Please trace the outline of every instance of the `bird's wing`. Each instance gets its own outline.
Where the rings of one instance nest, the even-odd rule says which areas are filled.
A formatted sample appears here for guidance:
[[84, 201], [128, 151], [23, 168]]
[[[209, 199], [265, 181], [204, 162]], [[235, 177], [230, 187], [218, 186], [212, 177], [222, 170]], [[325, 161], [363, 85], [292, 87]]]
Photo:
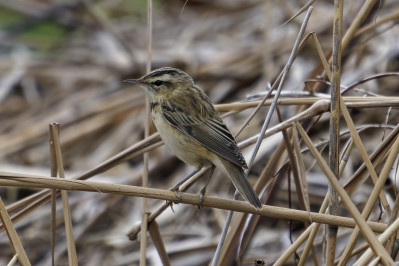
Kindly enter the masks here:
[[[182, 108], [175, 108], [169, 105], [163, 104], [161, 107], [163, 117], [173, 126], [188, 136], [192, 137], [208, 149], [214, 152], [225, 159], [235, 164], [244, 168], [248, 168], [239, 148], [238, 148], [234, 138], [222, 120], [217, 115], [209, 116], [205, 119], [200, 117], [191, 115]], [[215, 113], [217, 112], [212, 108]]]

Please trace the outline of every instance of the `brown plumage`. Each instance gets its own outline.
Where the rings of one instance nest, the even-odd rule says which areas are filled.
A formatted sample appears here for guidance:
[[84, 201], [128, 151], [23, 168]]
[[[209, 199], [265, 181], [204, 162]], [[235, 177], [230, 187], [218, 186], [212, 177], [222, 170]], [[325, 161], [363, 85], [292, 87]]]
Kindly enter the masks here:
[[[165, 143], [176, 155], [179, 159], [200, 169], [205, 166], [217, 167], [229, 177], [242, 196], [254, 206], [260, 208], [261, 204], [243, 172], [243, 168], [247, 168], [246, 162], [239, 149], [234, 138], [218, 114], [209, 98], [204, 91], [197, 87], [190, 76], [179, 69], [164, 67], [153, 71], [138, 79], [125, 81], [137, 84], [144, 89], [151, 105], [153, 121], [161, 137]], [[207, 189], [205, 185], [203, 192]]]

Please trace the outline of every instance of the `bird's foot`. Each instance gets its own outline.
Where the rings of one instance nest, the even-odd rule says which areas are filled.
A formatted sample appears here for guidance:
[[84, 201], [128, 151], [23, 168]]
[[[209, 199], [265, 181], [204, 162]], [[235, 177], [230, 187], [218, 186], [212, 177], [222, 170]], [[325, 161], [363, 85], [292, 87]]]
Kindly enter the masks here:
[[172, 211], [174, 212], [173, 205], [174, 204], [178, 204], [180, 203], [182, 199], [182, 195], [180, 191], [178, 186], [174, 186], [169, 189], [169, 191], [170, 191], [174, 192], [177, 198], [177, 200], [173, 201], [167, 201], [167, 202], [170, 206]]
[[182, 198], [182, 196], [181, 191], [180, 191], [178, 186], [174, 186], [172, 187], [168, 190], [174, 192], [177, 198], [177, 200], [172, 203], [179, 204], [181, 202]]
[[203, 201], [206, 194], [206, 189], [207, 189], [205, 185], [200, 191], [198, 194], [200, 199], [200, 203], [197, 207], [198, 214], [199, 213], [201, 213], [203, 209]]

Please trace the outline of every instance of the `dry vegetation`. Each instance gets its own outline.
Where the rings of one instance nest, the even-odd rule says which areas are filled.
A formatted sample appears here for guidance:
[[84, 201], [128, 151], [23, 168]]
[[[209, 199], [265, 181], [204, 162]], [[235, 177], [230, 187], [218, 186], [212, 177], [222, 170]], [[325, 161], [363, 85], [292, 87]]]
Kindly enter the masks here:
[[[231, 131], [235, 134], [246, 159], [255, 158], [248, 177], [264, 203], [263, 210], [255, 210], [247, 202], [232, 202], [234, 189], [228, 178], [216, 171], [208, 189], [202, 212], [197, 211], [197, 193], [204, 183], [206, 171], [199, 171], [184, 187], [182, 203], [169, 208], [165, 200], [176, 200], [175, 194], [166, 190], [193, 170], [178, 160], [164, 147], [154, 127], [150, 125], [150, 137], [145, 138], [146, 108], [144, 92], [122, 83], [123, 79], [139, 77], [145, 73], [147, 58], [147, 2], [143, 0], [125, 1], [66, 1], [62, 2], [20, 0], [16, 1], [0, 1], [0, 215], [2, 222], [0, 237], [0, 265], [7, 265], [17, 253], [20, 265], [51, 265], [53, 259], [57, 265], [143, 265], [145, 256], [148, 265], [208, 265], [216, 257], [219, 265], [272, 265], [320, 265], [331, 259], [340, 264], [388, 263], [397, 260], [397, 250], [392, 245], [399, 232], [396, 168], [396, 159], [399, 149], [398, 133], [399, 77], [399, 4], [396, 0], [376, 1], [346, 1], [343, 9], [342, 50], [338, 49], [339, 35], [334, 35], [334, 1], [314, 1], [309, 21], [305, 23], [306, 1], [218, 1], [190, 0], [154, 1], [152, 12], [151, 68], [170, 66], [181, 68], [191, 75], [217, 105]], [[338, 137], [339, 159], [329, 156], [330, 138], [335, 132], [329, 129], [331, 113], [341, 115]], [[326, 215], [329, 180], [341, 197], [336, 216]], [[339, 79], [343, 100], [337, 111], [330, 112], [330, 90]], [[215, 255], [229, 211], [233, 210], [232, 220], [219, 254]], [[148, 152], [148, 188], [141, 188], [146, 165], [143, 161], [143, 152]], [[341, 60], [341, 75], [330, 59], [334, 48]], [[327, 165], [332, 162], [339, 166], [340, 186], [333, 173]], [[263, 128], [266, 132], [258, 152], [254, 155], [255, 143]], [[331, 236], [328, 224], [339, 226], [337, 237]], [[278, 98], [268, 92], [277, 89], [282, 79], [282, 91]], [[148, 218], [148, 235], [140, 232], [147, 224], [140, 222]], [[143, 197], [148, 198], [146, 213], [143, 217]], [[283, 76], [283, 69], [291, 59], [293, 63]], [[303, 22], [306, 27], [303, 36], [298, 33]], [[293, 44], [298, 37], [302, 41], [296, 49]], [[335, 253], [328, 249], [335, 241]], [[270, 123], [264, 124], [271, 110]], [[294, 48], [295, 56], [289, 57]]]

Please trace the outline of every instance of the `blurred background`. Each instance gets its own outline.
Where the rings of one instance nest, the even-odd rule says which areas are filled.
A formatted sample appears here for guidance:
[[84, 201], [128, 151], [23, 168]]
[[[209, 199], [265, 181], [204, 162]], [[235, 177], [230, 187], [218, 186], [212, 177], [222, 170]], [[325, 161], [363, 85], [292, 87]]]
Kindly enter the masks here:
[[[147, 55], [147, 2], [143, 0], [57, 1], [0, 0], [0, 171], [50, 176], [50, 162], [48, 124], [57, 122], [61, 124], [60, 138], [67, 179], [89, 170], [144, 138], [145, 94], [139, 89], [121, 82], [127, 78], [137, 78], [145, 74]], [[269, 89], [286, 64], [305, 14], [294, 17], [308, 1], [209, 0], [153, 0], [153, 25], [151, 55], [152, 69], [165, 66], [177, 67], [191, 75], [199, 86], [206, 91], [214, 103], [227, 103], [252, 100]], [[78, 257], [81, 265], [139, 265], [139, 240], [129, 241], [126, 233], [141, 221], [141, 198], [75, 191], [69, 193]], [[343, 55], [342, 87], [348, 86], [372, 75], [399, 70], [399, 38], [398, 19], [399, 3], [395, 0], [377, 2], [361, 27], [370, 26], [391, 15], [387, 20], [353, 39]], [[179, 204], [174, 207], [175, 213], [168, 209], [157, 219], [172, 265], [208, 265], [214, 253], [227, 212], [206, 207], [200, 215], [194, 206]], [[253, 265], [254, 259], [263, 259], [268, 266], [291, 244], [292, 233], [303, 231], [303, 223], [262, 217], [250, 244], [241, 258], [242, 265]], [[51, 265], [50, 240], [50, 206], [47, 202], [15, 225], [32, 265]], [[316, 93], [307, 81], [320, 78], [321, 67], [314, 43], [308, 40], [292, 66], [283, 90], [289, 93], [301, 92]], [[181, 163], [163, 146], [150, 152], [149, 187], [167, 189], [194, 169]], [[331, 52], [334, 9], [333, 1], [319, 1], [313, 3], [314, 8], [306, 32], [315, 32], [326, 56]], [[140, 186], [143, 163], [141, 155], [90, 179], [105, 182]], [[396, 126], [398, 111], [381, 108], [370, 110], [352, 110], [353, 119], [359, 124]], [[317, 212], [327, 190], [328, 181], [314, 165], [314, 161], [308, 157], [307, 166], [312, 210]], [[393, 96], [398, 94], [398, 77], [392, 77], [364, 83], [350, 93], [357, 96], [378, 95]], [[249, 178], [253, 184], [282, 138], [280, 134], [265, 139]], [[296, 197], [289, 203], [289, 184], [287, 177], [279, 179], [267, 204], [297, 208]], [[208, 195], [231, 199], [235, 189], [227, 178], [217, 171], [208, 188]], [[66, 241], [60, 202], [57, 209], [57, 230], [56, 265], [67, 265]], [[34, 193], [37, 189], [0, 187], [1, 198], [8, 205]], [[236, 140], [242, 141], [259, 132], [268, 108], [262, 108]], [[345, 1], [343, 27], [345, 32], [356, 17], [364, 1]], [[328, 117], [323, 117], [309, 133], [316, 142], [328, 141]], [[233, 135], [253, 110], [249, 109], [224, 118]], [[5, 231], [0, 234], [0, 265], [4, 265], [14, 256]], [[383, 139], [384, 130], [376, 126], [364, 136], [370, 152]], [[147, 261], [149, 265], [160, 265], [160, 259], [150, 240]], [[363, 160], [355, 155], [349, 160], [347, 177], [351, 175]], [[285, 120], [296, 114], [296, 105], [280, 107]], [[365, 200], [371, 188], [366, 185], [355, 194], [360, 204]], [[204, 185], [201, 179], [188, 191], [195, 194]], [[150, 211], [164, 202], [149, 200]], [[316, 92], [330, 95], [327, 83]], [[318, 257], [322, 263], [322, 235], [320, 235]], [[252, 149], [246, 149], [242, 151], [248, 161]], [[295, 264], [295, 255], [288, 264]], [[151, 134], [157, 130], [151, 125]], [[279, 122], [274, 116], [273, 125]]]

